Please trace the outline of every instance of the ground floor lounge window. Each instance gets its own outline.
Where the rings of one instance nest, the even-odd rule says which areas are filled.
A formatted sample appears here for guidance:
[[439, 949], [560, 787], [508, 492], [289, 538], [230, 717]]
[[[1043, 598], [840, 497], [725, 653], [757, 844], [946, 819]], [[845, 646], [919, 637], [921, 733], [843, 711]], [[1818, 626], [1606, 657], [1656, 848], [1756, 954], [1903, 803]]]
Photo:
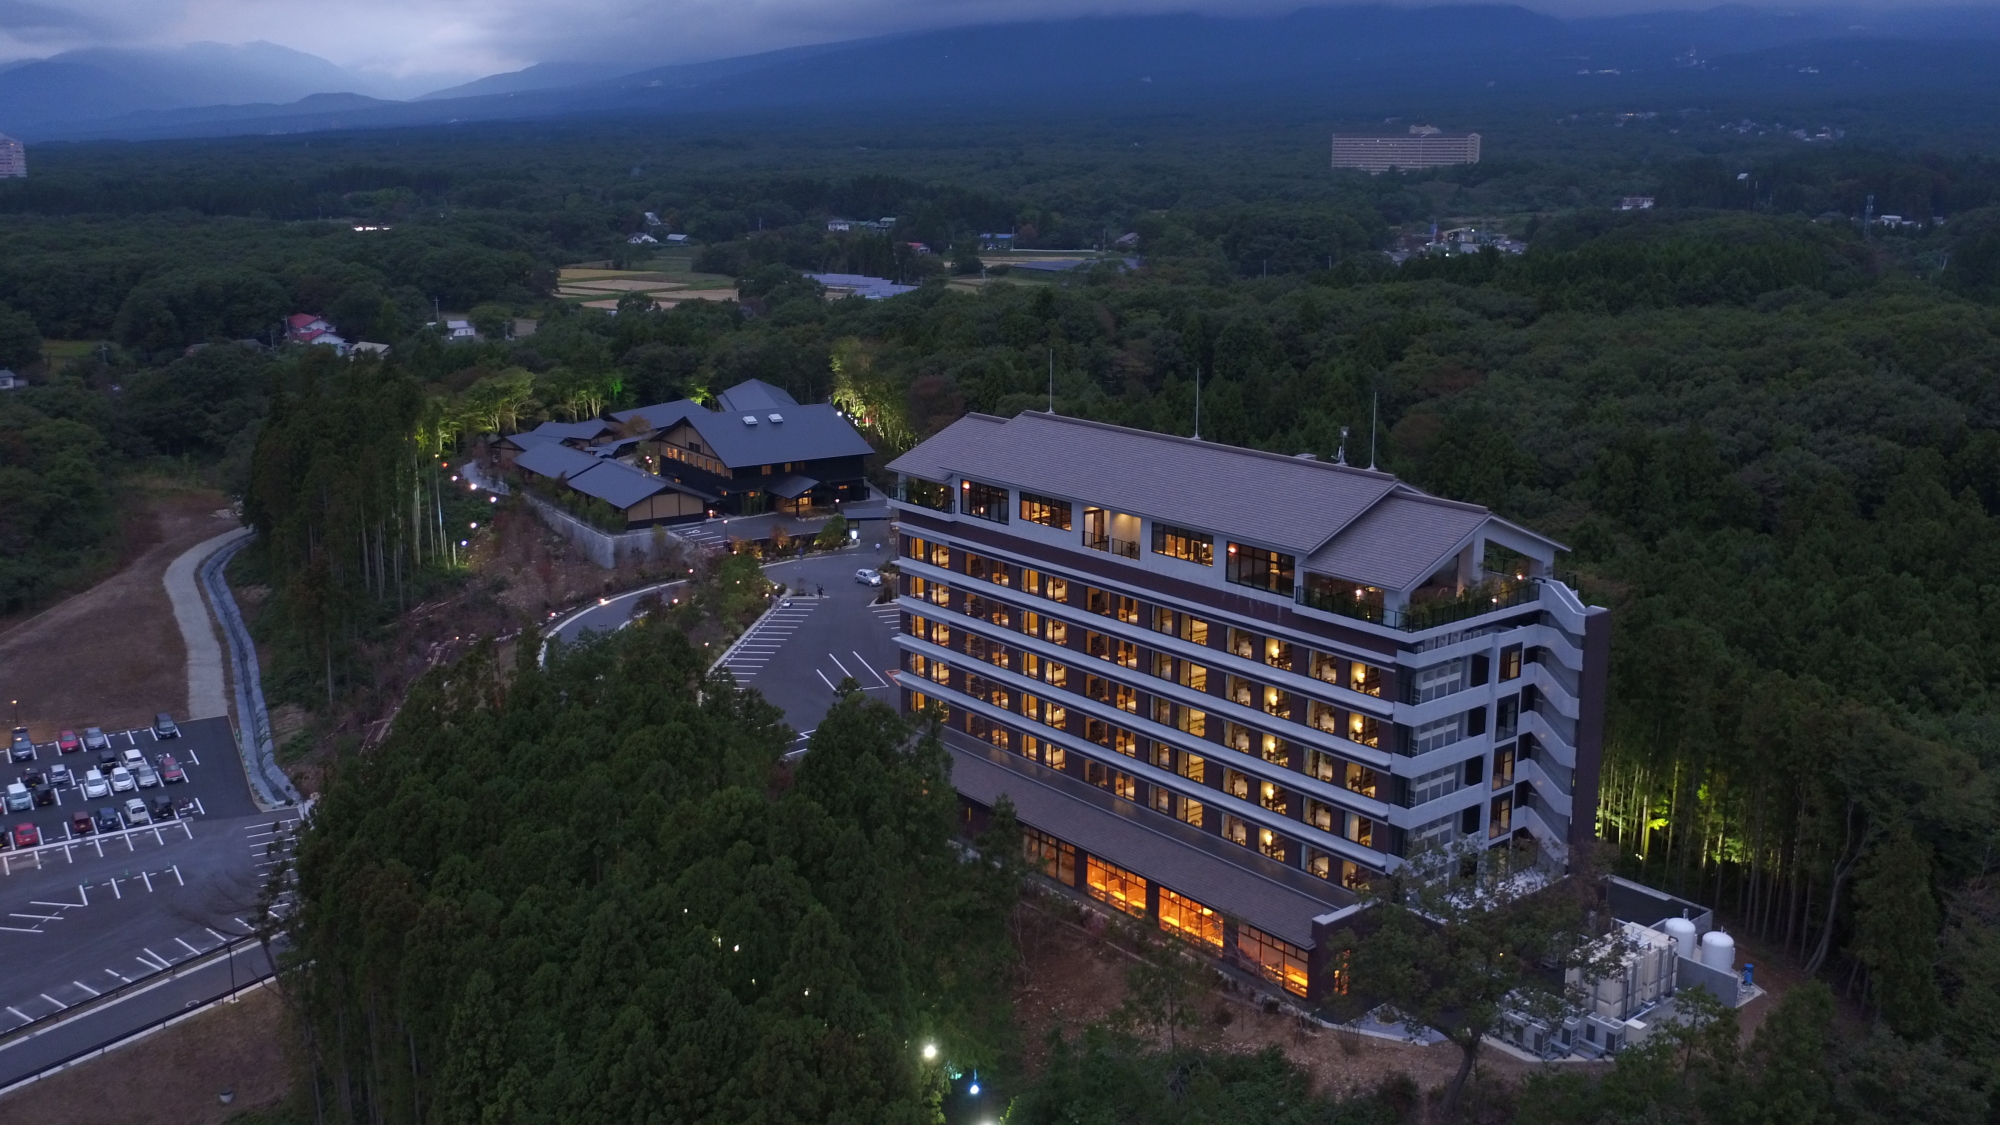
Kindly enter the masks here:
[[1076, 848], [1036, 829], [1023, 827], [1023, 852], [1026, 863], [1066, 886], [1075, 886]]
[[1093, 857], [1088, 857], [1086, 871], [1086, 888], [1092, 897], [1134, 916], [1143, 917], [1147, 914], [1147, 881], [1141, 876]]
[[1218, 913], [1193, 900], [1162, 887], [1159, 892], [1159, 921], [1162, 930], [1179, 936], [1193, 943], [1219, 951], [1223, 946], [1223, 919]]
[[1290, 992], [1303, 997], [1308, 993], [1307, 959], [1305, 950], [1247, 925], [1238, 925], [1236, 932], [1236, 953], [1247, 965]]

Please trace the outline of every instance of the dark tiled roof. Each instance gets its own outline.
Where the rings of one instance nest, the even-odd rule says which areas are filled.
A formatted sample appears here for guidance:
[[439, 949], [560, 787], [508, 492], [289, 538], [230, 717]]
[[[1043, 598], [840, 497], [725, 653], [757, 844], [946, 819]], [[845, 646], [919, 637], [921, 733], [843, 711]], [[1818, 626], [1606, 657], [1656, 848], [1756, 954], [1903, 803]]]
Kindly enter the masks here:
[[[1324, 896], [1313, 895], [1259, 869], [1271, 860], [1174, 823], [1148, 824], [1154, 815], [1126, 803], [1122, 812], [1097, 805], [1098, 792], [1021, 760], [1016, 767], [1004, 754], [947, 732], [955, 788], [966, 796], [990, 807], [1003, 793], [1011, 798], [1021, 821], [1212, 908], [1304, 948], [1313, 945], [1311, 921], [1353, 900], [1351, 894], [1299, 871], [1284, 874], [1324, 888]], [[1210, 847], [1241, 852], [1239, 862], [1210, 851]]]
[[595, 466], [568, 479], [567, 484], [578, 492], [601, 499], [620, 509], [627, 508], [669, 487], [661, 478], [616, 461], [598, 460]]
[[1400, 590], [1433, 573], [1445, 555], [1491, 515], [1486, 509], [1428, 496], [1386, 473], [1036, 412], [1024, 412], [1010, 420], [970, 413], [891, 463], [890, 470], [937, 482], [956, 475], [1107, 508], [1294, 554], [1316, 569]]
[[718, 394], [718, 409], [723, 412], [743, 413], [783, 409], [799, 405], [794, 398], [781, 388], [758, 379], [750, 379]]
[[575, 476], [600, 464], [599, 458], [553, 441], [526, 450], [514, 461], [517, 467], [544, 477], [558, 478]]
[[670, 402], [631, 409], [614, 413], [611, 417], [620, 422], [626, 422], [635, 417], [643, 418], [654, 430], [668, 429], [693, 413], [707, 413], [706, 408], [688, 398]]
[[[746, 424], [737, 413], [691, 415], [688, 420], [726, 466], [738, 468], [767, 464], [866, 455], [874, 450], [831, 404], [808, 404], [784, 407], [780, 410], [745, 414], [757, 418], [756, 425]], [[769, 414], [778, 413], [784, 420], [772, 423]]]
[[798, 474], [785, 474], [772, 479], [766, 486], [767, 491], [785, 499], [797, 499], [821, 483], [814, 478]]
[[542, 422], [532, 433], [553, 435], [560, 440], [594, 441], [601, 436], [611, 432], [612, 426], [598, 419], [590, 419], [577, 422], [569, 423], [551, 421]]
[[506, 436], [500, 439], [501, 443], [523, 451], [540, 445], [557, 443], [561, 440], [557, 435], [530, 431]]
[[1492, 517], [1483, 508], [1440, 500], [1411, 491], [1387, 496], [1306, 560], [1307, 569], [1385, 589], [1400, 590], [1410, 588], [1437, 571], [1469, 536]]

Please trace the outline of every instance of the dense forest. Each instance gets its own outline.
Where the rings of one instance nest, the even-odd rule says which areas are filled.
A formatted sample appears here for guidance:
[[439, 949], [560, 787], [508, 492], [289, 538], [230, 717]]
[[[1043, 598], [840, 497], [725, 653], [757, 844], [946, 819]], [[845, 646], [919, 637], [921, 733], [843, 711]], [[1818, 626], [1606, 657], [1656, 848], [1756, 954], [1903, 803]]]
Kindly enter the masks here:
[[[245, 499], [290, 635], [272, 693], [311, 705], [365, 679], [346, 648], [428, 591], [467, 580], [438, 524], [455, 513], [437, 463], [494, 428], [709, 392], [750, 376], [854, 408], [889, 454], [969, 411], [1045, 407], [1052, 363], [1058, 412], [1188, 434], [1199, 380], [1204, 437], [1284, 452], [1365, 457], [1437, 493], [1489, 505], [1570, 545], [1564, 572], [1616, 614], [1611, 733], [1600, 827], [1620, 870], [1708, 903], [1824, 984], [1797, 990], [1742, 1050], [1717, 1038], [1629, 1056], [1605, 1082], [1562, 1078], [1525, 1092], [1554, 1121], [1986, 1120], [2000, 1079], [2000, 890], [1993, 881], [2000, 745], [2000, 209], [2000, 167], [1979, 158], [1840, 148], [1702, 146], [1634, 127], [1591, 162], [1552, 154], [1373, 181], [1300, 163], [1202, 160], [1220, 140], [1124, 125], [1136, 156], [1012, 144], [799, 142], [789, 172], [771, 140], [560, 141], [516, 167], [470, 138], [161, 145], [162, 167], [204, 174], [138, 178], [120, 155], [80, 147], [40, 181], [0, 186], [0, 340], [36, 383], [0, 400], [1, 576], [7, 610], [40, 604], [105, 549], [119, 473], [169, 461], [200, 467]], [[805, 1076], [929, 1028], [962, 1027], [967, 1060], [1005, 1057], [1004, 1014], [939, 966], [969, 949], [1001, 966], [995, 931], [1013, 876], [943, 864], [949, 827], [925, 800], [903, 809], [897, 842], [826, 869], [822, 840], [850, 840], [864, 795], [813, 764], [843, 757], [919, 790], [937, 779], [925, 742], [859, 705], [821, 729], [799, 774], [774, 784], [775, 718], [734, 697], [691, 695], [700, 664], [660, 627], [530, 670], [473, 662], [418, 689], [385, 746], [343, 763], [302, 861], [318, 1086], [358, 1118], [438, 1097], [495, 1114], [594, 1119], [604, 1089], [637, 1090], [675, 1049], [702, 1060], [684, 1096], [721, 1121], [764, 1051]], [[944, 277], [893, 301], [830, 301], [797, 271], [877, 262], [885, 249], [824, 230], [829, 216], [888, 215], [977, 273], [977, 232], [1004, 227], [1041, 246], [1088, 246], [1131, 230], [1140, 264], [964, 289]], [[775, 897], [831, 951], [892, 942], [894, 965], [828, 963], [848, 1040], [796, 1034], [803, 1014], [698, 948], [732, 918], [722, 892], [657, 872], [705, 870], [727, 852], [764, 881], [728, 894]], [[584, 310], [547, 295], [560, 265], [626, 257], [645, 210], [697, 238], [702, 267], [735, 276], [742, 302]], [[1077, 1039], [1020, 1095], [1020, 1120], [1057, 1120], [1097, 1073], [1182, 1082], [1186, 1064], [1113, 1039]], [[1179, 1101], [1153, 1119], [1258, 1119], [1301, 1078], [1268, 1059], [1210, 1060], [1198, 1114]], [[816, 1086], [802, 1116], [900, 1117], [929, 1104], [922, 1074], [882, 1055], [870, 1089]], [[301, 309], [395, 346], [387, 361], [338, 362], [248, 346]], [[1530, 248], [1392, 263], [1380, 251], [1432, 221], [1495, 223]], [[534, 336], [446, 345], [424, 323], [451, 306], [537, 318]], [[862, 872], [964, 908], [940, 931], [851, 892]], [[1317, 1107], [1315, 1121], [1395, 1117], [1392, 1092]], [[646, 970], [610, 978], [582, 958], [593, 932]], [[775, 931], [757, 937], [768, 983], [805, 955]], [[500, 972], [536, 979], [549, 1004], [502, 1009]], [[626, 990], [660, 989], [694, 965], [684, 994], [627, 1017]], [[633, 806], [589, 823], [575, 795], [592, 783]], [[1923, 228], [1863, 230], [1867, 196]], [[685, 698], [636, 691], [640, 674], [691, 685]], [[1613, 212], [1619, 193], [1656, 192], [1659, 210]], [[90, 345], [37, 364], [42, 338]], [[571, 1058], [577, 1082], [521, 1060]], [[1281, 129], [1242, 142], [1261, 155]]]

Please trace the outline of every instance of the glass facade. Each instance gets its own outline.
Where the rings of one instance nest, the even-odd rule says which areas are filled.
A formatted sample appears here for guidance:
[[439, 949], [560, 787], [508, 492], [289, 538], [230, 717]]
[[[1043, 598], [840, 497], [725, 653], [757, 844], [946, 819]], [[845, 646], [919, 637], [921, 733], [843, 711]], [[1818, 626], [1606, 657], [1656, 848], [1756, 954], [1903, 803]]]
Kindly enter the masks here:
[[1148, 912], [1148, 883], [1143, 877], [1093, 857], [1087, 857], [1086, 876], [1086, 889], [1090, 896], [1133, 916], [1144, 918]]
[[1020, 516], [1022, 520], [1065, 531], [1072, 530], [1072, 505], [1067, 501], [1054, 499], [1023, 492], [1019, 500]]
[[1213, 536], [1155, 522], [1152, 531], [1152, 549], [1155, 553], [1208, 566], [1213, 564]]
[[1308, 993], [1308, 965], [1305, 950], [1246, 925], [1238, 925], [1236, 929], [1236, 953], [1246, 965], [1293, 994], [1303, 997]]
[[1023, 848], [1025, 861], [1045, 875], [1067, 886], [1075, 886], [1076, 849], [1052, 836], [1031, 828], [1023, 828]]
[[1192, 899], [1162, 887], [1159, 891], [1159, 922], [1161, 929], [1210, 950], [1220, 952], [1224, 943], [1224, 929], [1222, 917], [1214, 911]]

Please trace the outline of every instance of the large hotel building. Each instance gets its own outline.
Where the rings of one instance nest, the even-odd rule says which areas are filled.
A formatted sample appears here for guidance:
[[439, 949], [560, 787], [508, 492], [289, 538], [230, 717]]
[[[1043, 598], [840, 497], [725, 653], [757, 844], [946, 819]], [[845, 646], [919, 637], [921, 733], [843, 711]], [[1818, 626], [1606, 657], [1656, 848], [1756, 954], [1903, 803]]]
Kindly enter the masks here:
[[1551, 571], [1560, 545], [1475, 506], [1429, 496], [1384, 473], [1031, 412], [1009, 419], [970, 414], [894, 461], [900, 524], [901, 706], [942, 713], [966, 830], [979, 830], [1003, 794], [1014, 805], [1029, 856], [1049, 878], [1305, 996], [1344, 986], [1325, 940], [1348, 924], [1362, 884], [1428, 846], [1532, 839], [1552, 865], [1594, 832], [1609, 636], [1607, 611], [1586, 606]]

